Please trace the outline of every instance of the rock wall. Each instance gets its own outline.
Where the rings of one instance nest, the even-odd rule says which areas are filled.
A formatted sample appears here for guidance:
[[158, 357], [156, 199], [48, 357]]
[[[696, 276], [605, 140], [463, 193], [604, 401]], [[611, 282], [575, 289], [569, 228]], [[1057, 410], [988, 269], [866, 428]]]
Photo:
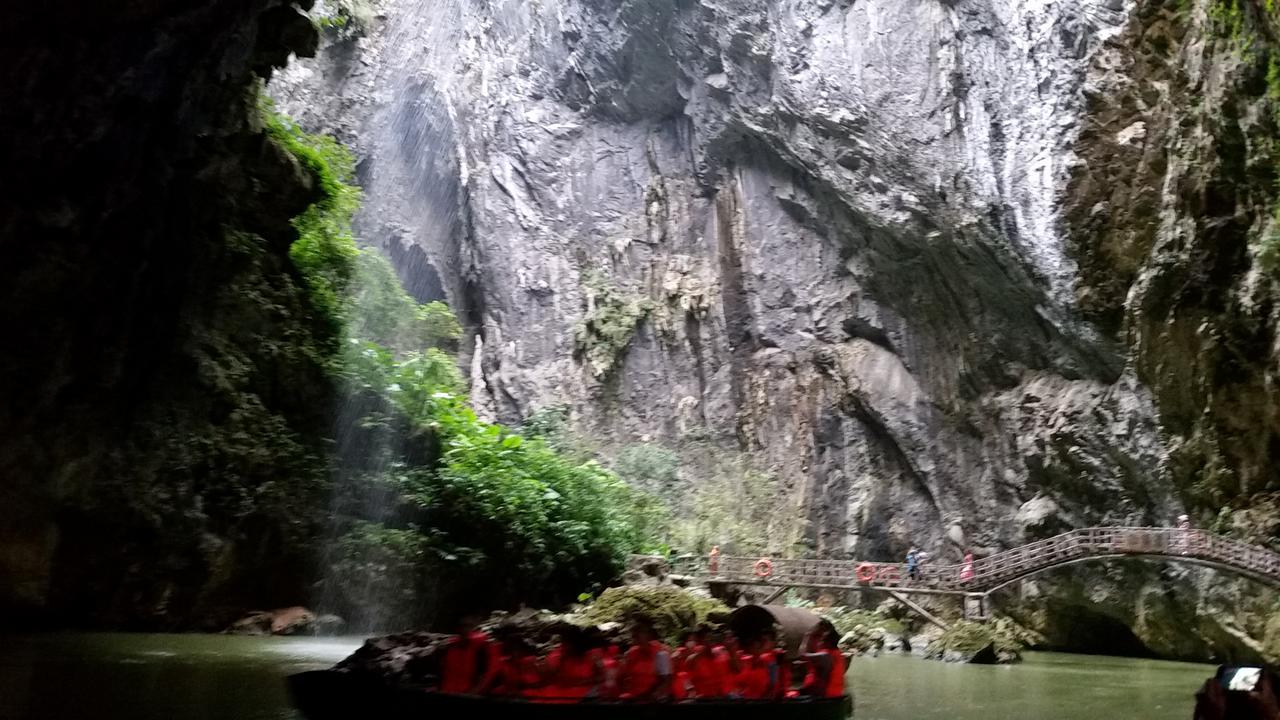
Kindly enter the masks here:
[[[542, 408], [568, 406], [575, 426], [609, 454], [637, 443], [660, 443], [681, 453], [685, 480], [695, 488], [735, 457], [772, 484], [759, 550], [888, 560], [916, 543], [944, 557], [964, 546], [999, 549], [1072, 525], [1167, 523], [1190, 503], [1207, 522], [1211, 505], [1191, 490], [1201, 471], [1187, 443], [1248, 443], [1258, 476], [1270, 445], [1239, 423], [1269, 420], [1257, 384], [1236, 389], [1237, 433], [1200, 434], [1204, 374], [1222, 373], [1225, 354], [1205, 357], [1194, 322], [1184, 321], [1174, 296], [1159, 270], [1170, 264], [1148, 256], [1155, 216], [1179, 254], [1194, 236], [1204, 268], [1177, 270], [1215, 284], [1220, 226], [1196, 212], [1235, 177], [1200, 165], [1202, 201], [1151, 214], [1141, 204], [1168, 200], [1196, 156], [1164, 163], [1133, 150], [1183, 123], [1185, 90], [1144, 79], [1145, 45], [1170, 32], [1160, 2], [1009, 0], [543, 0], [382, 0], [369, 24], [332, 34], [316, 62], [292, 66], [272, 89], [309, 128], [330, 130], [356, 145], [369, 198], [360, 231], [398, 256], [407, 285], [445, 294], [471, 325], [473, 398], [484, 412], [516, 423]], [[1063, 647], [1120, 650], [1116, 633], [1053, 633], [1087, 608], [1094, 628], [1129, 627], [1138, 645], [1173, 657], [1248, 652], [1259, 620], [1216, 613], [1177, 638], [1165, 632], [1206, 607], [1215, 576], [1140, 566], [1066, 571], [1034, 588], [1031, 618]], [[1211, 41], [1177, 36], [1159, 61], [1224, 91], [1233, 66]], [[1235, 352], [1268, 366], [1270, 334]], [[1166, 109], [1161, 119], [1130, 118], [1152, 102]], [[1209, 153], [1219, 133], [1210, 132], [1186, 152]], [[1264, 196], [1270, 175], [1259, 171], [1254, 196]], [[1204, 1], [1180, 12], [1209, 17]], [[1166, 604], [1134, 604], [1137, 596], [1169, 599]], [[1110, 209], [1092, 209], [1113, 188]]]
[[0, 47], [0, 156], [0, 244], [0, 320], [6, 328], [0, 387], [0, 621], [30, 629], [34, 613], [50, 622], [151, 629], [226, 624], [246, 604], [283, 605], [302, 601], [310, 525], [319, 518], [325, 478], [320, 455], [331, 399], [324, 362], [330, 340], [316, 323], [287, 252], [296, 235], [288, 220], [316, 198], [313, 179], [259, 127], [255, 83], [295, 53], [314, 52], [317, 34], [298, 7], [276, 0], [192, 4], [162, 0], [99, 7], [56, 0], [8, 9], [9, 36]]
[[1097, 79], [1090, 92], [1093, 127], [1080, 141], [1082, 162], [1067, 190], [1068, 230], [1088, 264], [1083, 267], [1078, 291], [1087, 310], [1129, 343], [1135, 369], [1157, 398], [1174, 481], [1202, 513], [1223, 510], [1218, 523], [1258, 542], [1274, 541], [1280, 531], [1280, 480], [1274, 461], [1280, 439], [1276, 399], [1276, 285], [1275, 281], [1276, 135], [1280, 106], [1280, 23], [1269, 3], [1216, 1], [1200, 3], [1148, 2], [1122, 39], [1099, 53]]

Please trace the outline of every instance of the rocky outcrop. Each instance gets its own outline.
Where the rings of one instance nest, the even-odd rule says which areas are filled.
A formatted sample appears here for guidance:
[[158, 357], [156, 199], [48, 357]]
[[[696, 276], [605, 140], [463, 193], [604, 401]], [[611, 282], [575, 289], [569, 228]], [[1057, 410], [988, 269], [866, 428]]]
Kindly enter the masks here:
[[[1191, 107], [1184, 74], [1218, 95], [1258, 86], [1258, 71], [1234, 76], [1222, 45], [1173, 21], [1180, 11], [1204, 27], [1210, 5], [1110, 0], [1045, 4], [974, 0], [908, 3], [751, 0], [481, 3], [385, 1], [361, 37], [332, 37], [317, 61], [289, 68], [272, 90], [304, 123], [354, 141], [370, 198], [360, 230], [395, 255], [408, 285], [448, 297], [466, 319], [478, 354], [466, 360], [480, 410], [510, 423], [559, 405], [606, 456], [638, 443], [662, 444], [680, 454], [687, 498], [725, 474], [737, 478], [720, 492], [770, 509], [724, 548], [887, 560], [918, 544], [943, 557], [964, 547], [995, 549], [1088, 523], [1165, 524], [1186, 507], [1213, 507], [1191, 487], [1248, 455], [1249, 488], [1266, 486], [1268, 384], [1267, 284], [1242, 261], [1241, 228], [1262, 226], [1272, 176], [1246, 153], [1272, 128], [1253, 102], [1204, 103], [1194, 114], [1232, 133], [1202, 132], [1170, 112]], [[1213, 578], [1139, 567], [1062, 571], [1037, 589], [1044, 612], [1072, 618], [1080, 592], [1111, 593], [1102, 614], [1162, 653], [1171, 647], [1152, 628], [1177, 624], [1169, 604], [1137, 618], [1134, 598], [1150, 593], [1187, 608], [1211, 601]], [[1220, 615], [1191, 625], [1193, 654], [1248, 651], [1245, 631]], [[1220, 308], [1235, 302], [1230, 334], [1182, 307]], [[1153, 149], [1172, 133], [1188, 134], [1176, 161]], [[1248, 192], [1226, 191], [1235, 169], [1250, 169]], [[1227, 379], [1247, 356], [1256, 371], [1243, 386]], [[1203, 449], [1241, 447], [1206, 465]], [[744, 478], [764, 478], [764, 492], [749, 491]]]
[[7, 339], [0, 360], [0, 469], [0, 605], [20, 611], [0, 613], [28, 628], [34, 610], [52, 621], [145, 628], [192, 626], [207, 617], [213, 629], [226, 626], [245, 605], [298, 603], [326, 475], [319, 456], [331, 396], [324, 362], [331, 340], [316, 322], [287, 253], [295, 234], [289, 220], [316, 198], [313, 178], [261, 131], [254, 84], [294, 53], [314, 51], [317, 35], [300, 8], [280, 0], [189, 4], [164, 0], [97, 7], [57, 0], [8, 9], [10, 33], [0, 50], [1, 123], [0, 216], [0, 309]]
[[1172, 478], [1207, 523], [1222, 509], [1222, 525], [1261, 543], [1275, 540], [1280, 529], [1280, 479], [1274, 467], [1280, 424], [1275, 393], [1276, 284], [1274, 263], [1276, 134], [1280, 92], [1274, 57], [1279, 26], [1269, 5], [1249, 0], [1218, 2], [1147, 2], [1124, 36], [1099, 54], [1100, 71], [1091, 92], [1094, 127], [1080, 139], [1081, 159], [1069, 190], [1069, 232], [1080, 241], [1077, 254], [1095, 264], [1081, 275], [1080, 290], [1096, 313], [1110, 318], [1130, 345], [1137, 374], [1153, 391], [1166, 437]]
[[[1276, 471], [1275, 333], [1277, 324], [1274, 249], [1276, 138], [1280, 83], [1276, 75], [1277, 23], [1268, 3], [1211, 1], [1203, 2], [1143, 2], [1124, 33], [1108, 42], [1095, 58], [1087, 91], [1091, 123], [1076, 143], [1077, 164], [1065, 194], [1065, 230], [1082, 267], [1077, 289], [1082, 309], [1127, 343], [1135, 374], [1150, 388], [1158, 410], [1170, 479], [1200, 521], [1260, 543], [1274, 543], [1280, 532], [1280, 477]], [[1135, 641], [1168, 656], [1199, 657], [1229, 648], [1226, 655], [1277, 657], [1261, 646], [1271, 599], [1228, 577], [1168, 571], [1164, 581], [1198, 586], [1195, 596], [1142, 591], [1137, 600], [1091, 598], [1074, 606], [1086, 615], [1103, 607], [1108, 618], [1134, 630]], [[1067, 622], [1051, 626], [1055, 635], [1066, 634]]]

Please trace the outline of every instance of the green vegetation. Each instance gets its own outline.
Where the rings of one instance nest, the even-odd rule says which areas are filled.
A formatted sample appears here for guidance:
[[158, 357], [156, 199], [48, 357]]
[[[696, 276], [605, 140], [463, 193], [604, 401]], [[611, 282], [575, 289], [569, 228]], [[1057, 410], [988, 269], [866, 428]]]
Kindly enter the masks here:
[[306, 133], [291, 120], [274, 110], [268, 97], [260, 94], [260, 111], [267, 133], [296, 159], [318, 182], [321, 198], [292, 220], [299, 236], [290, 249], [290, 258], [305, 278], [311, 302], [329, 335], [336, 338], [341, 334], [347, 315], [347, 299], [358, 253], [351, 228], [351, 219], [360, 205], [362, 193], [354, 184], [354, 161], [348, 150], [331, 137]]
[[639, 444], [624, 448], [613, 463], [613, 467], [619, 476], [631, 486], [655, 495], [667, 502], [677, 501], [680, 493], [679, 482], [680, 457], [675, 453], [655, 444]]
[[590, 623], [599, 624], [609, 622], [625, 623], [633, 615], [642, 614], [653, 620], [659, 635], [669, 642], [676, 640], [681, 631], [692, 628], [705, 621], [711, 613], [728, 613], [728, 608], [718, 601], [700, 596], [680, 588], [668, 586], [649, 587], [630, 586], [609, 588], [580, 614]]
[[[461, 327], [442, 303], [418, 304], [405, 293], [389, 263], [374, 251], [356, 249], [350, 221], [359, 204], [360, 191], [352, 185], [351, 155], [331, 138], [309, 135], [264, 104], [267, 131], [318, 178], [323, 197], [294, 221], [300, 235], [289, 254], [305, 280], [314, 306], [332, 323], [345, 327], [346, 337], [338, 366], [353, 403], [366, 410], [356, 421], [356, 453], [369, 456], [345, 460], [338, 497], [349, 496], [336, 520], [342, 532], [332, 562], [341, 579], [339, 591], [352, 606], [365, 602], [392, 603], [402, 615], [425, 605], [443, 614], [452, 607], [440, 598], [439, 577], [449, 577], [452, 591], [472, 603], [565, 602], [584, 590], [597, 590], [619, 574], [627, 552], [652, 547], [661, 507], [591, 459], [479, 420], [463, 399], [465, 385], [451, 351], [461, 336]], [[383, 502], [360, 503], [370, 491]], [[360, 607], [348, 611], [360, 618]]]
[[906, 628], [900, 620], [876, 611], [842, 607], [815, 609], [821, 616], [830, 621], [842, 637], [851, 632], [855, 632], [860, 629], [879, 630], [886, 633], [902, 636], [906, 633]]
[[367, 339], [398, 353], [436, 347], [454, 350], [462, 335], [461, 326], [448, 306], [441, 302], [419, 304], [405, 292], [389, 261], [377, 252], [361, 251], [355, 261], [355, 274], [357, 279], [352, 288], [353, 309], [348, 334]]
[[587, 311], [574, 329], [574, 341], [575, 353], [589, 364], [595, 378], [607, 378], [620, 361], [638, 326], [651, 313], [652, 303], [646, 299], [628, 295], [612, 285], [601, 274], [589, 273], [584, 277], [584, 293]]
[[[1280, 128], [1280, 52], [1270, 40], [1276, 29], [1276, 0], [1263, 0], [1261, 9], [1253, 0], [1211, 0], [1208, 11], [1213, 34], [1230, 42], [1233, 51], [1241, 58], [1243, 66], [1238, 75], [1242, 78], [1256, 77], [1253, 72], [1265, 73], [1265, 97], [1274, 130]], [[1270, 219], [1258, 234], [1255, 243], [1255, 256], [1260, 268], [1265, 272], [1273, 276], [1280, 272], [1280, 187], [1277, 188]], [[1271, 155], [1276, 164], [1280, 164], [1280, 141], [1272, 140]]]
[[1252, 44], [1253, 39], [1245, 30], [1245, 18], [1242, 3], [1248, 0], [1212, 0], [1209, 9], [1209, 16], [1215, 27], [1224, 36], [1241, 45], [1241, 50], [1247, 50]]
[[325, 0], [322, 6], [312, 13], [312, 21], [318, 29], [337, 32], [352, 37], [361, 35], [369, 29], [375, 16], [375, 9], [373, 0]]
[[715, 544], [730, 546], [735, 554], [760, 554], [792, 551], [799, 527], [798, 517], [779, 511], [784, 500], [773, 477], [752, 467], [746, 457], [712, 453], [706, 465], [708, 472], [692, 485], [688, 505], [679, 512], [672, 524], [670, 544], [685, 551], [706, 552]]

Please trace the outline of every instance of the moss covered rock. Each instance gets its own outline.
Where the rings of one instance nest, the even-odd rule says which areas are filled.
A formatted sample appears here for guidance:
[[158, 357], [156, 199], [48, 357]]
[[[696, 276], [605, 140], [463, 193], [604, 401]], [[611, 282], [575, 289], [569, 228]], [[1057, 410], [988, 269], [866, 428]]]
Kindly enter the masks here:
[[652, 619], [660, 636], [668, 641], [676, 639], [682, 630], [690, 629], [707, 619], [711, 613], [728, 612], [728, 608], [718, 601], [673, 586], [649, 587], [628, 586], [608, 589], [581, 613], [582, 618], [591, 623], [626, 622], [634, 615], [641, 614]]
[[962, 662], [982, 664], [1008, 663], [1019, 662], [1025, 645], [1025, 639], [1012, 624], [998, 620], [990, 623], [980, 623], [960, 621], [953, 624], [928, 646], [925, 656], [950, 662]]

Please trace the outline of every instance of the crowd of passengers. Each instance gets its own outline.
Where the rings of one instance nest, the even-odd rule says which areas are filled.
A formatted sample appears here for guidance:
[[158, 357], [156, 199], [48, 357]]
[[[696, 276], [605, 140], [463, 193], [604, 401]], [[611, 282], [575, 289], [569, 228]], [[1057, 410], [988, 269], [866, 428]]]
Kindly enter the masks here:
[[[596, 700], [671, 701], [724, 698], [762, 700], [802, 697], [841, 697], [844, 693], [845, 660], [838, 648], [834, 629], [825, 623], [807, 635], [794, 668], [776, 644], [776, 633], [766, 629], [740, 646], [732, 633], [703, 626], [683, 634], [679, 645], [672, 650], [659, 641], [651, 621], [639, 617], [629, 624], [630, 644], [624, 652], [618, 643], [597, 644], [589, 633], [569, 626], [559, 632], [556, 644], [544, 655], [538, 655], [524, 639], [514, 635], [495, 641], [467, 619], [448, 643], [443, 653], [439, 688], [441, 692], [486, 695], [546, 702]], [[793, 686], [793, 677], [804, 678]]]

